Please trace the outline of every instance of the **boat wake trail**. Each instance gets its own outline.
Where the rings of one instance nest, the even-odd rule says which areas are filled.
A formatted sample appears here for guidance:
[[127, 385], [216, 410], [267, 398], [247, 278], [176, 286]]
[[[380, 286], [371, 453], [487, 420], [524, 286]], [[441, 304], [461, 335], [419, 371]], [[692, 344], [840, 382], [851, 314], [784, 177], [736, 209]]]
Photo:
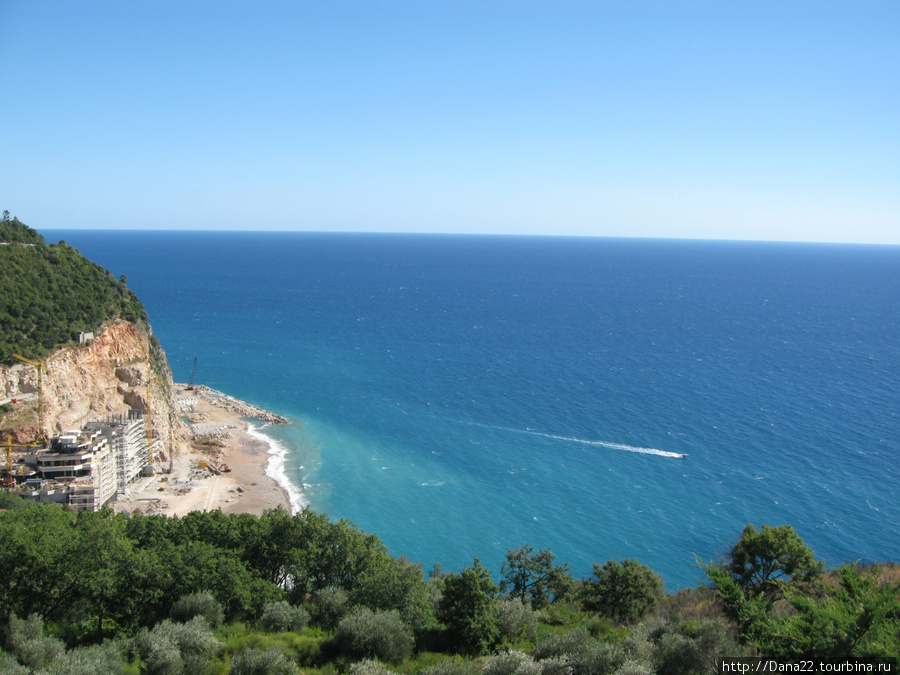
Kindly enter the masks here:
[[525, 430], [520, 432], [568, 442], [578, 443], [591, 446], [601, 447], [625, 451], [671, 458], [683, 458], [687, 456], [686, 453], [678, 453], [651, 448], [641, 447], [603, 441], [583, 439], [577, 438], [543, 433], [530, 430]]
[[537, 436], [566, 442], [577, 443], [584, 445], [658, 456], [662, 457], [679, 459], [687, 457], [687, 453], [679, 453], [650, 448], [629, 445], [604, 441], [557, 435], [540, 432], [530, 429], [520, 429], [508, 427], [484, 424], [472, 421], [454, 420], [460, 423], [468, 425], [500, 430], [513, 433]]

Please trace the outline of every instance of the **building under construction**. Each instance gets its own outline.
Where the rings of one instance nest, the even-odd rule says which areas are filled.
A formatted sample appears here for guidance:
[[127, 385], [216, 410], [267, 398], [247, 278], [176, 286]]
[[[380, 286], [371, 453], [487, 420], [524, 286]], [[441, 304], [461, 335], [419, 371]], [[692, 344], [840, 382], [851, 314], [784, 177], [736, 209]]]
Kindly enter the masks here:
[[89, 422], [82, 429], [62, 433], [52, 438], [48, 449], [38, 449], [18, 463], [17, 470], [7, 480], [16, 483], [9, 488], [22, 497], [65, 504], [77, 510], [98, 510], [113, 501], [117, 495], [123, 494], [127, 485], [139, 477], [150, 466], [150, 453], [143, 419], [139, 412], [134, 411], [127, 417], [111, 417], [104, 421]]

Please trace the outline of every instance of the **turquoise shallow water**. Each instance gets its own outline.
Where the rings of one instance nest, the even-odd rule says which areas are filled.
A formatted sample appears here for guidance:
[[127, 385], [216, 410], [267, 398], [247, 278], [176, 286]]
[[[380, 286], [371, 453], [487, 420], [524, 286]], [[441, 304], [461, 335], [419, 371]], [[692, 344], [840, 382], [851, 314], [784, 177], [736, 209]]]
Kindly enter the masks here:
[[262, 430], [286, 450], [285, 473], [312, 506], [378, 534], [395, 554], [454, 570], [478, 557], [498, 575], [504, 551], [525, 543], [551, 550], [579, 576], [588, 575], [592, 562], [633, 556], [661, 572], [671, 589], [698, 582], [693, 554], [714, 558], [736, 539], [745, 523], [792, 524], [825, 561], [900, 559], [898, 364], [900, 353], [900, 248], [888, 247], [582, 239], [286, 233], [215, 233], [44, 231], [49, 242], [64, 239], [117, 275], [124, 273], [145, 304], [178, 380], [187, 381], [195, 355], [198, 381], [290, 417], [294, 425]]

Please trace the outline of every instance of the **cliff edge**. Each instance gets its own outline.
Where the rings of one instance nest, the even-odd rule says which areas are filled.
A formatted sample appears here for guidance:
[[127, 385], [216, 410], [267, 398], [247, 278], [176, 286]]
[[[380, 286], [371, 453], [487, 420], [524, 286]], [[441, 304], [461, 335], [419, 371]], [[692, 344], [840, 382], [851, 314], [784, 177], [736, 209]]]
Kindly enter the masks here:
[[[171, 456], [185, 426], [174, 410], [172, 376], [163, 350], [144, 332], [130, 322], [119, 320], [105, 326], [96, 339], [86, 345], [64, 347], [54, 352], [44, 360], [46, 370], [41, 374], [44, 411], [44, 432], [49, 436], [62, 431], [80, 428], [87, 422], [106, 419], [111, 416], [127, 417], [131, 410], [140, 411], [146, 419], [149, 411], [154, 437], [162, 441], [166, 456]], [[0, 422], [0, 435], [13, 437], [13, 442], [28, 443], [38, 437], [38, 374], [36, 366], [22, 363], [0, 367], [0, 392], [9, 411]]]

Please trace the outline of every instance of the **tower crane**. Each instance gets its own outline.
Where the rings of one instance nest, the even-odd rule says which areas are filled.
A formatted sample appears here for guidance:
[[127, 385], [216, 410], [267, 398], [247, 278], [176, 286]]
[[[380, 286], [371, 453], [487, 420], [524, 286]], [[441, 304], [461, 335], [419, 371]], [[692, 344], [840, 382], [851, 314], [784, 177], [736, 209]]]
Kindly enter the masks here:
[[46, 443], [47, 437], [44, 426], [44, 413], [42, 381], [42, 372], [49, 370], [43, 361], [36, 361], [17, 354], [12, 355], [19, 360], [34, 366], [37, 370], [38, 418], [38, 423], [39, 427], [38, 434], [38, 441]]
[[194, 388], [194, 381], [197, 365], [197, 357], [195, 356], [193, 364], [193, 367], [189, 383], [186, 389], [188, 391], [192, 391]]
[[7, 436], [5, 448], [6, 485], [7, 489], [7, 492], [11, 492], [15, 484], [15, 482], [12, 471], [12, 442], [11, 437]]

